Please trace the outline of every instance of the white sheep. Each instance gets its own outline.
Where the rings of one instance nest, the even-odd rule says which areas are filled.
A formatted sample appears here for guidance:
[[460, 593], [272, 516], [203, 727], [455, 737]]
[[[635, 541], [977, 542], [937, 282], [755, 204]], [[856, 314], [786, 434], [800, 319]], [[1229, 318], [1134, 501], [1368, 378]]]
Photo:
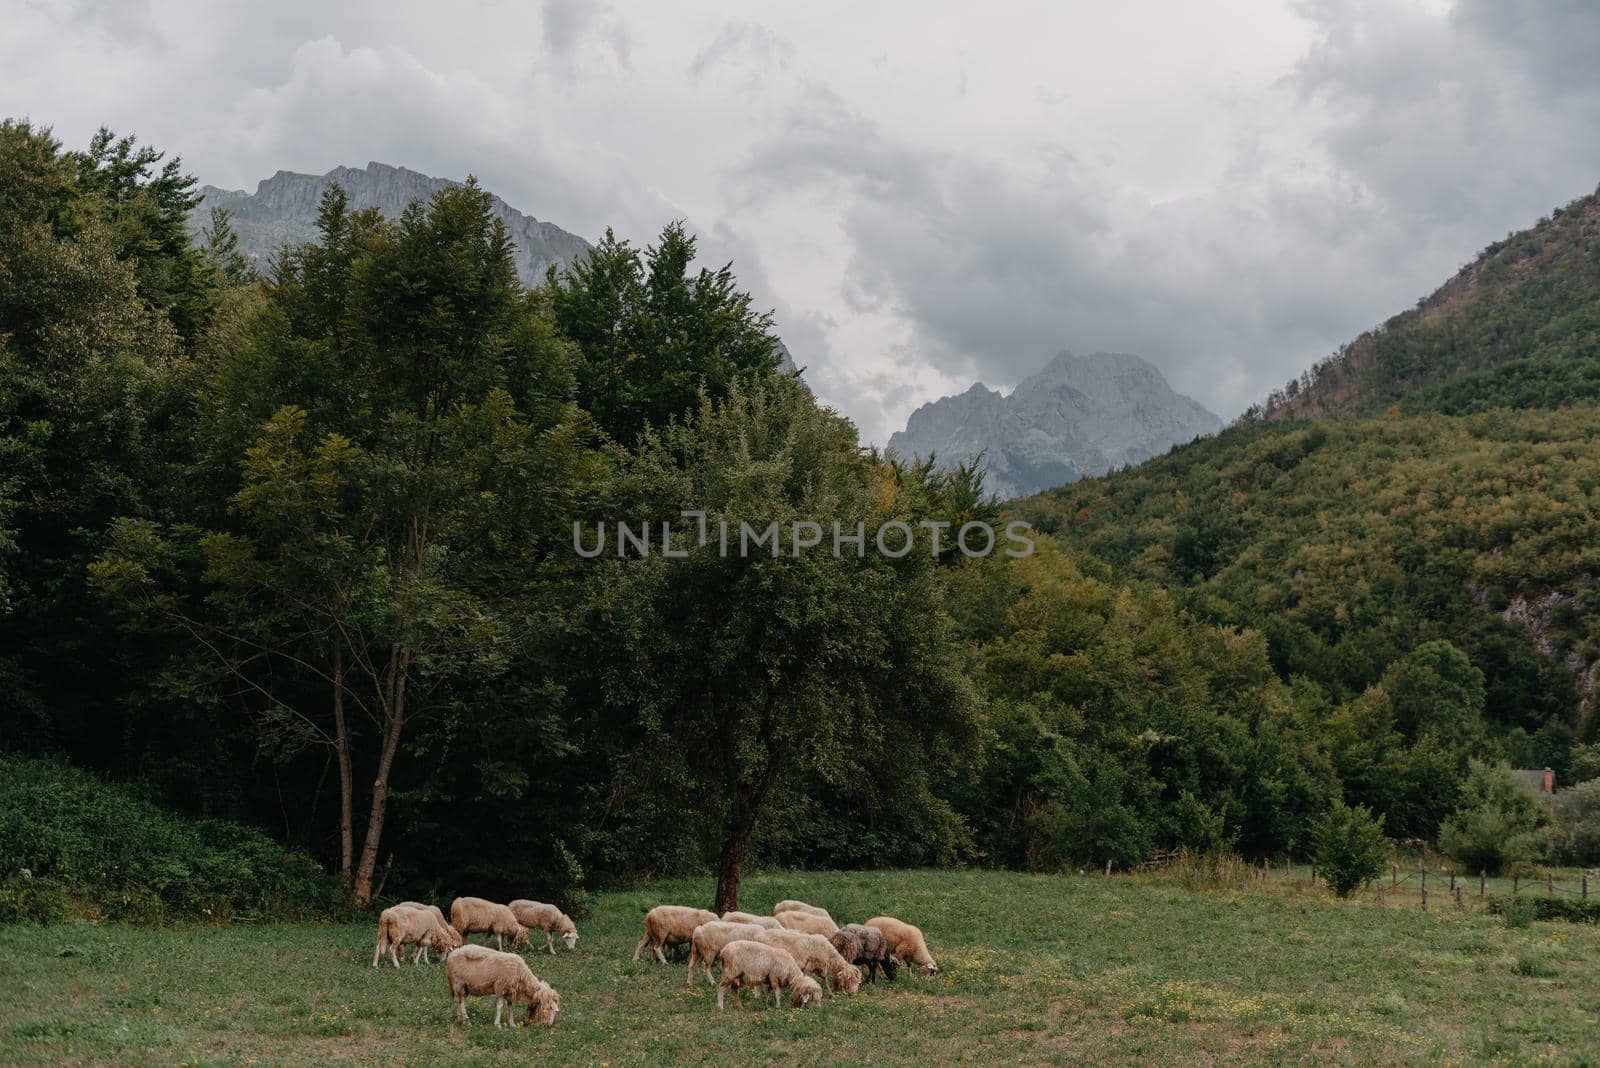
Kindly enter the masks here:
[[765, 929], [759, 925], [722, 920], [698, 925], [692, 933], [686, 985], [692, 984], [697, 969], [703, 968], [708, 984], [713, 984], [712, 968], [722, 948], [729, 942], [741, 939], [752, 940]]
[[779, 925], [783, 929], [821, 935], [830, 939], [839, 929], [830, 917], [796, 910], [788, 910], [777, 914], [776, 919]]
[[[380, 916], [376, 946], [372, 964], [375, 968], [386, 952], [397, 969], [400, 965], [398, 955], [400, 947], [411, 945], [436, 949], [441, 953], [446, 953], [461, 943], [456, 933], [438, 921], [433, 914], [423, 909], [396, 906], [384, 910]], [[418, 957], [413, 955], [413, 964], [418, 963]]]
[[509, 903], [508, 907], [519, 922], [531, 930], [541, 930], [546, 933], [547, 948], [551, 954], [555, 955], [552, 934], [560, 934], [569, 950], [574, 950], [578, 937], [574, 922], [556, 906], [525, 899], [518, 899]]
[[500, 1029], [502, 1012], [509, 1008], [508, 1021], [514, 1028], [515, 1002], [521, 1001], [529, 1005], [527, 1020], [552, 1026], [560, 1008], [559, 995], [552, 987], [537, 978], [520, 955], [489, 949], [485, 946], [465, 945], [446, 955], [446, 976], [451, 994], [457, 1003], [457, 1019], [463, 1024], [469, 1023], [466, 1005], [466, 997], [495, 995], [496, 999], [495, 1027]]
[[926, 978], [939, 975], [939, 968], [928, 950], [922, 933], [919, 928], [892, 917], [881, 916], [870, 919], [865, 924], [883, 932], [890, 952], [906, 965], [919, 967]]
[[514, 950], [522, 948], [528, 941], [529, 933], [507, 906], [474, 897], [461, 897], [454, 900], [450, 912], [450, 923], [463, 938], [472, 933], [495, 934], [498, 949], [504, 951], [504, 938], [511, 938]]
[[856, 966], [845, 959], [828, 938], [821, 935], [792, 930], [763, 930], [751, 940], [786, 949], [804, 972], [815, 975], [825, 983], [829, 983], [836, 992], [852, 994], [859, 990], [863, 976]]
[[691, 942], [694, 929], [702, 924], [720, 921], [717, 914], [708, 910], [682, 906], [660, 905], [651, 909], [645, 916], [645, 934], [638, 944], [633, 959], [638, 960], [640, 954], [647, 946], [651, 948], [658, 962], [664, 964], [668, 962], [663, 950]]
[[782, 926], [774, 916], [761, 916], [739, 911], [723, 912], [721, 919], [727, 922], [746, 924], [754, 924], [767, 929], [777, 929]]
[[[402, 901], [392, 907], [416, 909], [427, 911], [435, 917], [441, 927], [450, 932], [452, 940], [449, 948], [455, 948], [463, 943], [463, 939], [449, 925], [442, 911], [436, 906], [414, 901]], [[419, 958], [424, 963], [431, 963], [428, 945], [424, 944], [419, 946], [413, 958], [415, 964]]]
[[724, 1009], [724, 994], [729, 989], [734, 990], [736, 1005], [742, 1008], [742, 988], [766, 986], [771, 989], [777, 1006], [781, 1008], [781, 990], [789, 988], [796, 1005], [803, 1006], [821, 1000], [821, 989], [817, 982], [805, 974], [791, 955], [784, 949], [749, 940], [736, 940], [727, 944], [719, 955], [721, 975], [718, 985], [718, 1010]]
[[778, 902], [772, 910], [774, 917], [784, 912], [794, 911], [807, 913], [833, 920], [827, 910], [798, 900], [789, 899]]

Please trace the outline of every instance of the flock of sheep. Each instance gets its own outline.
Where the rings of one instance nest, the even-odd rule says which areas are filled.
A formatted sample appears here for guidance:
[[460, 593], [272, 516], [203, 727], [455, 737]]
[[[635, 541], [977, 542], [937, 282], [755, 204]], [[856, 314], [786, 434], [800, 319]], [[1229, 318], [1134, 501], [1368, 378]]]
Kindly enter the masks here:
[[[926, 978], [940, 973], [919, 929], [887, 915], [839, 927], [826, 910], [795, 900], [784, 900], [769, 917], [661, 904], [645, 915], [644, 934], [634, 952], [634, 961], [648, 948], [659, 963], [667, 964], [666, 951], [681, 945], [690, 947], [687, 985], [702, 971], [710, 984], [716, 966], [719, 1010], [729, 989], [741, 1008], [743, 989], [769, 989], [780, 1008], [784, 989], [800, 1007], [821, 1000], [825, 983], [836, 993], [852, 994], [860, 988], [865, 967], [867, 981], [874, 982], [880, 969], [892, 982], [898, 963], [919, 969]], [[452, 902], [448, 923], [438, 907], [406, 901], [384, 910], [380, 917], [373, 967], [386, 955], [397, 968], [401, 949], [413, 947], [413, 964], [430, 959], [430, 951], [443, 954], [448, 985], [461, 1023], [468, 1023], [467, 996], [496, 997], [495, 1027], [502, 1027], [502, 1013], [513, 1027], [516, 1002], [528, 1005], [525, 1022], [552, 1025], [560, 1008], [560, 994], [534, 974], [519, 953], [504, 951], [508, 939], [514, 951], [525, 947], [536, 929], [545, 932], [547, 950], [554, 955], [554, 937], [559, 935], [570, 951], [579, 940], [574, 922], [554, 906], [524, 899], [502, 904], [465, 896]], [[495, 936], [497, 949], [465, 942], [474, 933]]]

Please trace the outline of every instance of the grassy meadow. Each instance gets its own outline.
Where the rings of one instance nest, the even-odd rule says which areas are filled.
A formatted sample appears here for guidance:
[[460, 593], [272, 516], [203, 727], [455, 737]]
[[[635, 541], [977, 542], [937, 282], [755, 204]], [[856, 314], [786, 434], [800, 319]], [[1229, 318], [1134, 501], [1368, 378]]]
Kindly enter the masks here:
[[1239, 890], [1190, 891], [1169, 877], [1040, 876], [993, 871], [765, 874], [748, 879], [742, 904], [755, 911], [791, 895], [825, 906], [843, 920], [891, 912], [921, 925], [944, 974], [929, 982], [908, 975], [814, 1007], [717, 1012], [711, 987], [684, 987], [685, 967], [631, 962], [643, 911], [653, 903], [701, 901], [710, 886], [676, 881], [598, 896], [575, 953], [529, 954], [535, 972], [561, 990], [563, 1011], [554, 1029], [493, 1030], [493, 999], [471, 1001], [472, 1026], [455, 1026], [441, 965], [370, 968], [374, 933], [367, 925], [248, 925], [150, 929], [84, 924], [0, 927], [0, 1063], [247, 1064], [354, 1062], [413, 1064], [938, 1063], [1072, 1063], [1084, 1061], [1600, 1064], [1600, 928], [1553, 922], [1512, 929], [1474, 907], [1421, 909], [1404, 895], [1379, 908], [1368, 895], [1345, 903], [1282, 873]]

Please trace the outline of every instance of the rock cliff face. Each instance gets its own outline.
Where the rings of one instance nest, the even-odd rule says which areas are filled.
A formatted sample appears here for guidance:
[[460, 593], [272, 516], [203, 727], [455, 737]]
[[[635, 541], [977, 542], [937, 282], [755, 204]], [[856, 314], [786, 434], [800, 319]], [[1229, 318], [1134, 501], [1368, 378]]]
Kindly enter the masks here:
[[[196, 231], [208, 219], [211, 206], [221, 206], [231, 211], [240, 249], [260, 267], [284, 244], [314, 240], [318, 204], [327, 187], [336, 182], [345, 189], [352, 209], [375, 207], [387, 217], [396, 218], [413, 199], [424, 198], [455, 182], [372, 161], [363, 169], [341, 166], [320, 176], [281, 170], [258, 184], [255, 193], [202, 186], [203, 200], [191, 217]], [[512, 208], [497, 196], [492, 199], [492, 211], [504, 221], [515, 248], [516, 266], [525, 284], [541, 280], [550, 265], [565, 266], [591, 248], [584, 239]]]
[[922, 406], [911, 416], [906, 429], [891, 436], [887, 447], [904, 458], [935, 455], [943, 467], [984, 455], [987, 488], [1003, 498], [1022, 496], [1147, 459], [1175, 445], [1219, 429], [1222, 421], [1195, 401], [1172, 390], [1156, 367], [1134, 355], [1102, 353], [1080, 356], [1064, 351], [1039, 372], [1023, 381], [1007, 396], [977, 383], [964, 393]]

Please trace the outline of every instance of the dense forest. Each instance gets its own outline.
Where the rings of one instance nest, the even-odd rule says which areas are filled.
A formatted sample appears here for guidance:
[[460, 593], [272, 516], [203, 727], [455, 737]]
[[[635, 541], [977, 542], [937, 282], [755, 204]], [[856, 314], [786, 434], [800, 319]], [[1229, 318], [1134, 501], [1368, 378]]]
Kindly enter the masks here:
[[[1462, 416], [1443, 400], [1361, 421], [1250, 422], [1135, 468], [1002, 507], [983, 493], [979, 470], [903, 463], [861, 445], [855, 428], [778, 368], [773, 330], [730, 269], [697, 268], [694, 237], [674, 223], [645, 249], [608, 235], [586, 260], [527, 291], [518, 283], [507, 237], [475, 183], [445, 189], [394, 219], [349, 209], [336, 186], [322, 202], [317, 242], [283, 249], [259, 276], [238, 256], [224, 212], [190, 241], [193, 180], [155, 150], [105, 133], [79, 152], [25, 122], [0, 124], [0, 744], [12, 786], [0, 794], [0, 877], [16, 900], [19, 868], [153, 910], [455, 894], [541, 895], [579, 906], [587, 887], [714, 870], [720, 908], [734, 905], [746, 867], [977, 864], [1046, 870], [1139, 862], [1160, 846], [1272, 856], [1312, 851], [1329, 812], [1381, 821], [1390, 837], [1522, 843], [1496, 867], [1594, 848], [1573, 829], [1600, 818], [1595, 794], [1565, 823], [1494, 790], [1499, 766], [1556, 767], [1564, 783], [1600, 778], [1593, 705], [1600, 622], [1594, 589], [1600, 412], [1569, 376], [1553, 409]], [[1050, 534], [1029, 557], [800, 553], [585, 559], [573, 550], [573, 523], [676, 521], [685, 510], [736, 523], [949, 524], [1023, 516]], [[145, 828], [164, 877], [94, 863], [84, 844], [124, 817]], [[1546, 302], [1510, 301], [1571, 340], [1593, 319], [1589, 292], [1553, 286]], [[1542, 381], [1537, 368], [1483, 357], [1507, 388]], [[263, 882], [220, 881], [243, 865]]]

